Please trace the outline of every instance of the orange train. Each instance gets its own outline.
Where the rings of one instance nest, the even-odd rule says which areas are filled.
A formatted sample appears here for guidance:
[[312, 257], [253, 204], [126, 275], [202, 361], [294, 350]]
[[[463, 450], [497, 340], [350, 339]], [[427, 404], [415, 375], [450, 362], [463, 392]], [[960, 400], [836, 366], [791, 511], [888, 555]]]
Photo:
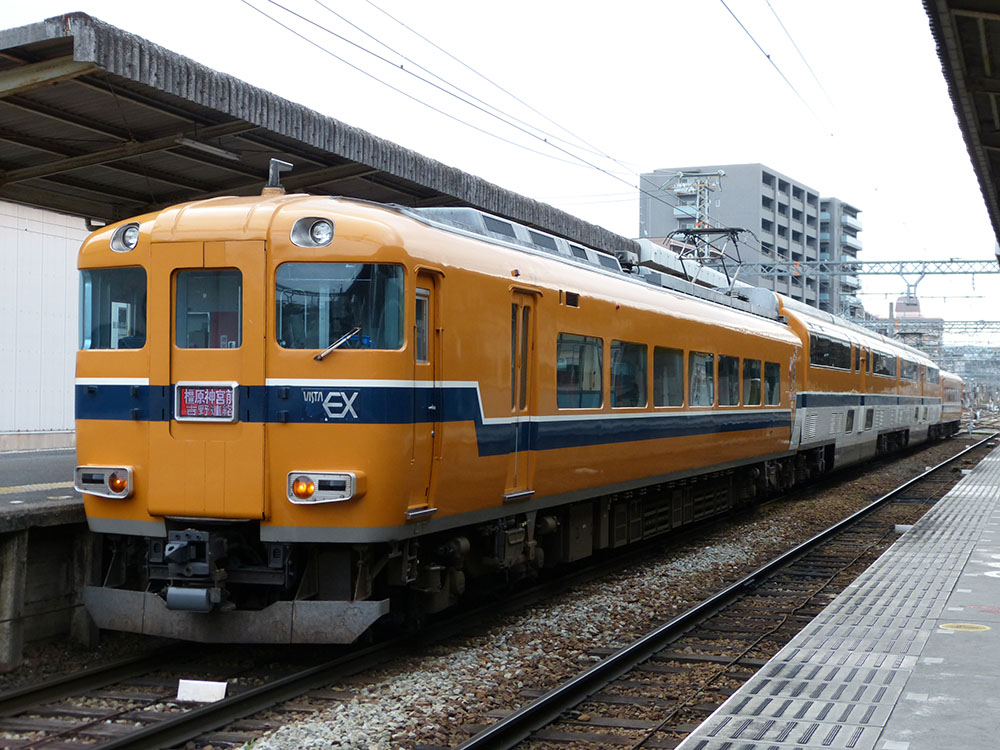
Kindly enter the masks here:
[[730, 295], [673, 277], [655, 262], [613, 256], [470, 209], [415, 209], [327, 197], [286, 194], [275, 185], [256, 197], [211, 199], [180, 205], [103, 228], [90, 236], [81, 248], [81, 330], [76, 379], [77, 487], [84, 495], [89, 527], [107, 538], [100, 584], [86, 588], [85, 603], [99, 627], [202, 641], [350, 643], [381, 618], [417, 618], [453, 604], [476, 578], [516, 578], [663, 532], [763, 497], [840, 466], [958, 430], [962, 384], [920, 353], [769, 292], [747, 288]]

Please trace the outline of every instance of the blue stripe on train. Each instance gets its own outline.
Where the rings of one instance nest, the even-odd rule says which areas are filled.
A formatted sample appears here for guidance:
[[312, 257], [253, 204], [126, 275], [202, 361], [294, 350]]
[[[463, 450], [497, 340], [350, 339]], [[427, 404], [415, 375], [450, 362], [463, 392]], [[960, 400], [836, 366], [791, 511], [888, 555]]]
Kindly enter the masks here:
[[[451, 386], [434, 389], [427, 388], [366, 386], [362, 387], [239, 386], [237, 401], [240, 421], [279, 423], [329, 423], [396, 424], [474, 421], [480, 456], [505, 455], [519, 449], [546, 450], [761, 429], [791, 429], [791, 412], [786, 410], [743, 413], [739, 411], [645, 416], [600, 415], [514, 422], [483, 419], [475, 386]], [[76, 419], [166, 421], [172, 417], [172, 388], [163, 386], [76, 385]]]
[[941, 403], [941, 399], [934, 397], [903, 396], [895, 395], [869, 394], [819, 393], [807, 392], [809, 393], [799, 393], [796, 398], [796, 407], [829, 407], [916, 405], [935, 405]]

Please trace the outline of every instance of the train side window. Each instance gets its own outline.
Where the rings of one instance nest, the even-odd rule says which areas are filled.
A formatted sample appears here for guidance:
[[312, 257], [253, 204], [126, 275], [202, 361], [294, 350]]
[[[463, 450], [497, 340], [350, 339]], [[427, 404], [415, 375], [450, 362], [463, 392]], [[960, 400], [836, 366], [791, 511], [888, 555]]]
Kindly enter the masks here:
[[927, 370], [927, 382], [934, 384], [939, 384], [940, 380], [939, 375], [939, 371], [937, 368], [929, 367]]
[[743, 404], [749, 406], [759, 406], [761, 403], [761, 361], [753, 359], [744, 359], [743, 364]]
[[242, 344], [242, 275], [239, 269], [190, 269], [176, 272], [176, 343], [179, 348], [205, 349], [239, 348]]
[[698, 352], [689, 352], [689, 405], [694, 406], [708, 406], [714, 404], [714, 355], [710, 353]]
[[725, 355], [719, 355], [718, 373], [719, 405], [740, 405], [739, 358]]
[[855, 414], [854, 409], [848, 409], [846, 417], [845, 433], [852, 433], [854, 428]]
[[559, 332], [557, 340], [557, 408], [599, 408], [602, 404], [603, 382], [603, 339], [599, 338]]
[[81, 270], [79, 348], [85, 350], [110, 349], [141, 349], [146, 343], [146, 270], [140, 267], [113, 268]]
[[867, 355], [865, 363], [865, 374], [871, 374], [872, 358], [872, 351], [869, 347], [866, 351]]
[[875, 408], [871, 407], [866, 408], [864, 430], [868, 430], [873, 427], [874, 417], [874, 409]]
[[415, 358], [418, 363], [429, 363], [429, 333], [428, 329], [429, 307], [429, 291], [425, 289], [417, 289], [416, 293], [415, 338]]
[[683, 391], [683, 350], [655, 346], [653, 361], [653, 372], [654, 406], [683, 406]]
[[647, 403], [647, 395], [646, 364], [647, 358], [646, 345], [613, 340], [610, 347], [611, 367], [611, 407], [644, 407]]
[[764, 373], [765, 401], [766, 405], [777, 405], [781, 403], [780, 370], [780, 364], [772, 362], [765, 362]]

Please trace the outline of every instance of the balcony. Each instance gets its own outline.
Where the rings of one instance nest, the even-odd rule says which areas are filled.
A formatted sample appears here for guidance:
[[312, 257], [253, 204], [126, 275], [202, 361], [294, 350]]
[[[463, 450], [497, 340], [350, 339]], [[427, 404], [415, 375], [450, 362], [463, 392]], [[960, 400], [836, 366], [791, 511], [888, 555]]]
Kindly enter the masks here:
[[863, 229], [861, 221], [857, 217], [852, 217], [846, 214], [841, 214], [841, 225], [854, 229], [856, 231], [860, 231]]
[[854, 275], [843, 275], [839, 277], [843, 287], [849, 287], [855, 289], [860, 288], [860, 281], [858, 276]]
[[673, 210], [673, 216], [683, 218], [697, 218], [697, 207], [694, 205], [685, 206], [684, 204], [679, 206], [675, 206]]
[[819, 237], [821, 241], [829, 241], [830, 239], [830, 233], [828, 232], [820, 232], [820, 233]]
[[857, 238], [846, 234], [842, 234], [841, 239], [841, 244], [846, 247], [859, 251], [863, 249], [861, 241]]
[[829, 221], [831, 217], [829, 212], [827, 211], [821, 211], [819, 216], [821, 221]]

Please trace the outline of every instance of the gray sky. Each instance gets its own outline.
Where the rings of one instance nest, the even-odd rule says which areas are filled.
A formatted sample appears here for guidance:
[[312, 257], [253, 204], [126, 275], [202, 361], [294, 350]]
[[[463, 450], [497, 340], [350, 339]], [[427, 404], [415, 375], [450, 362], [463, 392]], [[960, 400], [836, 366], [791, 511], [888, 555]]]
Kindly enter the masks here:
[[[672, 165], [761, 162], [829, 196], [839, 197], [862, 209], [864, 259], [992, 258], [994, 237], [947, 92], [926, 17], [918, 0], [711, 0], [620, 0], [614, 3], [508, 0], [503, 3], [383, 0], [278, 0], [317, 25], [296, 18], [269, 0], [174, 0], [169, 3], [109, 0], [0, 0], [0, 27], [9, 28], [78, 9], [184, 55], [429, 156], [629, 236], [638, 235], [638, 173]], [[1000, 278], [928, 277], [918, 287], [925, 313], [953, 319], [999, 318], [995, 304]], [[430, 78], [420, 65], [527, 125], [513, 127], [407, 74]], [[894, 277], [865, 277], [862, 290], [897, 296], [906, 287]], [[888, 299], [865, 295], [867, 309], [884, 316]], [[251, 8], [251, 4], [296, 30], [305, 40]], [[353, 46], [345, 38], [385, 56], [391, 65]], [[470, 67], [529, 105], [530, 109], [471, 71]], [[727, 5], [769, 56], [769, 61], [730, 13]], [[412, 34], [427, 37], [467, 67]]]

